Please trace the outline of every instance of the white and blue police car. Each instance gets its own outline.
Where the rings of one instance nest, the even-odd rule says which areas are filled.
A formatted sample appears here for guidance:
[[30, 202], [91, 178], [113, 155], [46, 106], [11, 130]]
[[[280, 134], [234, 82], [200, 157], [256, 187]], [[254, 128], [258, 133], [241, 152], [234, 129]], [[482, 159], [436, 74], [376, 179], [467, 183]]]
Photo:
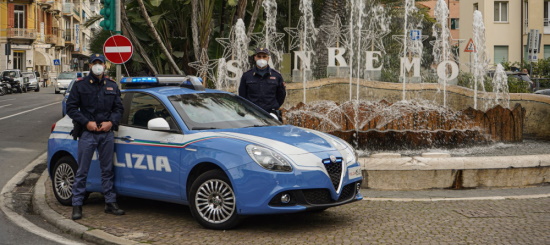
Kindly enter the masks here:
[[[188, 205], [193, 216], [202, 226], [212, 229], [229, 229], [238, 224], [242, 217], [250, 215], [292, 213], [313, 210], [321, 210], [363, 199], [359, 190], [363, 179], [354, 149], [346, 142], [334, 136], [313, 130], [282, 124], [260, 108], [243, 98], [229, 92], [205, 89], [197, 77], [129, 77], [121, 79], [124, 110], [119, 129], [115, 134], [115, 189], [119, 195], [164, 201]], [[72, 186], [77, 168], [77, 141], [69, 134], [73, 127], [72, 120], [66, 115], [53, 126], [48, 143], [48, 169], [52, 182], [54, 195], [62, 205], [71, 205]], [[88, 192], [101, 192], [101, 176], [96, 153], [91, 166], [86, 187]]]

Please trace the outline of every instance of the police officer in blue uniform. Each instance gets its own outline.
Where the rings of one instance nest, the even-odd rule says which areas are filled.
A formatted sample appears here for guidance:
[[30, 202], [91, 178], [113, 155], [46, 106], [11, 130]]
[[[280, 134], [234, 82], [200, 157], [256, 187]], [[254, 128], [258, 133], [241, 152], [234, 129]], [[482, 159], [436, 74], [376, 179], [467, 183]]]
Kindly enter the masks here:
[[105, 198], [105, 212], [117, 215], [123, 215], [125, 212], [116, 204], [116, 195], [113, 188], [114, 180], [113, 158], [114, 150], [114, 135], [113, 130], [117, 130], [123, 110], [120, 90], [115, 82], [104, 75], [105, 65], [105, 57], [101, 54], [93, 54], [88, 62], [92, 72], [87, 76], [76, 81], [66, 103], [67, 113], [73, 120], [76, 129], [78, 125], [83, 129], [78, 142], [78, 168], [72, 190], [73, 194], [72, 202], [73, 208], [72, 219], [75, 220], [82, 218], [82, 207], [84, 198], [86, 194], [86, 181], [93, 154], [97, 150], [101, 170], [103, 194]]
[[270, 56], [269, 50], [265, 48], [257, 48], [255, 54], [254, 59], [256, 63], [255, 67], [244, 73], [241, 79], [239, 89], [239, 95], [243, 97], [270, 113], [274, 113], [281, 120], [280, 112], [279, 109], [284, 102], [286, 95], [286, 90], [284, 81], [281, 74], [276, 70], [270, 67], [268, 63]]

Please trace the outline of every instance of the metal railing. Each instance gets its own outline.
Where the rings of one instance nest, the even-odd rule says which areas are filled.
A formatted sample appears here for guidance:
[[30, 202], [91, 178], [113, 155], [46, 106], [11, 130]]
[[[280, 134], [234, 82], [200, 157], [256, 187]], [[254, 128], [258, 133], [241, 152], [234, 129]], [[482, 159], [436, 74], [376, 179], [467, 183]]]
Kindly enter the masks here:
[[18, 39], [36, 39], [37, 35], [36, 31], [35, 29], [19, 28], [7, 28], [9, 29], [4, 29], [0, 30], [0, 31], [5, 32], [6, 32], [7, 38]]

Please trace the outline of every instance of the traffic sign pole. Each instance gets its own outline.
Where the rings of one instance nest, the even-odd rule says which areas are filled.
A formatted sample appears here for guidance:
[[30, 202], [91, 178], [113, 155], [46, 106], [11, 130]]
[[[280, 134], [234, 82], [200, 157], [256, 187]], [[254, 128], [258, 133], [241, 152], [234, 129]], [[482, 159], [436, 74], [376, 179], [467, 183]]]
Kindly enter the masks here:
[[[119, 34], [121, 33], [121, 5], [121, 1], [119, 0], [120, 1], [116, 1], [116, 24], [116, 33]], [[121, 65], [116, 65], [116, 77], [117, 81], [120, 81], [121, 79]], [[121, 86], [119, 82], [119, 84], [119, 89]]]

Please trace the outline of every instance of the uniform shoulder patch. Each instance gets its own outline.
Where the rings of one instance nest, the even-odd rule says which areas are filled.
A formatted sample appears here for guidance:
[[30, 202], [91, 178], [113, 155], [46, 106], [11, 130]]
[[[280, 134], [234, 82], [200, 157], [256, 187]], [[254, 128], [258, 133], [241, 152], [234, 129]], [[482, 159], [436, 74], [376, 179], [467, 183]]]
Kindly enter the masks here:
[[82, 77], [80, 77], [76, 79], [76, 82], [82, 81], [84, 78]]

